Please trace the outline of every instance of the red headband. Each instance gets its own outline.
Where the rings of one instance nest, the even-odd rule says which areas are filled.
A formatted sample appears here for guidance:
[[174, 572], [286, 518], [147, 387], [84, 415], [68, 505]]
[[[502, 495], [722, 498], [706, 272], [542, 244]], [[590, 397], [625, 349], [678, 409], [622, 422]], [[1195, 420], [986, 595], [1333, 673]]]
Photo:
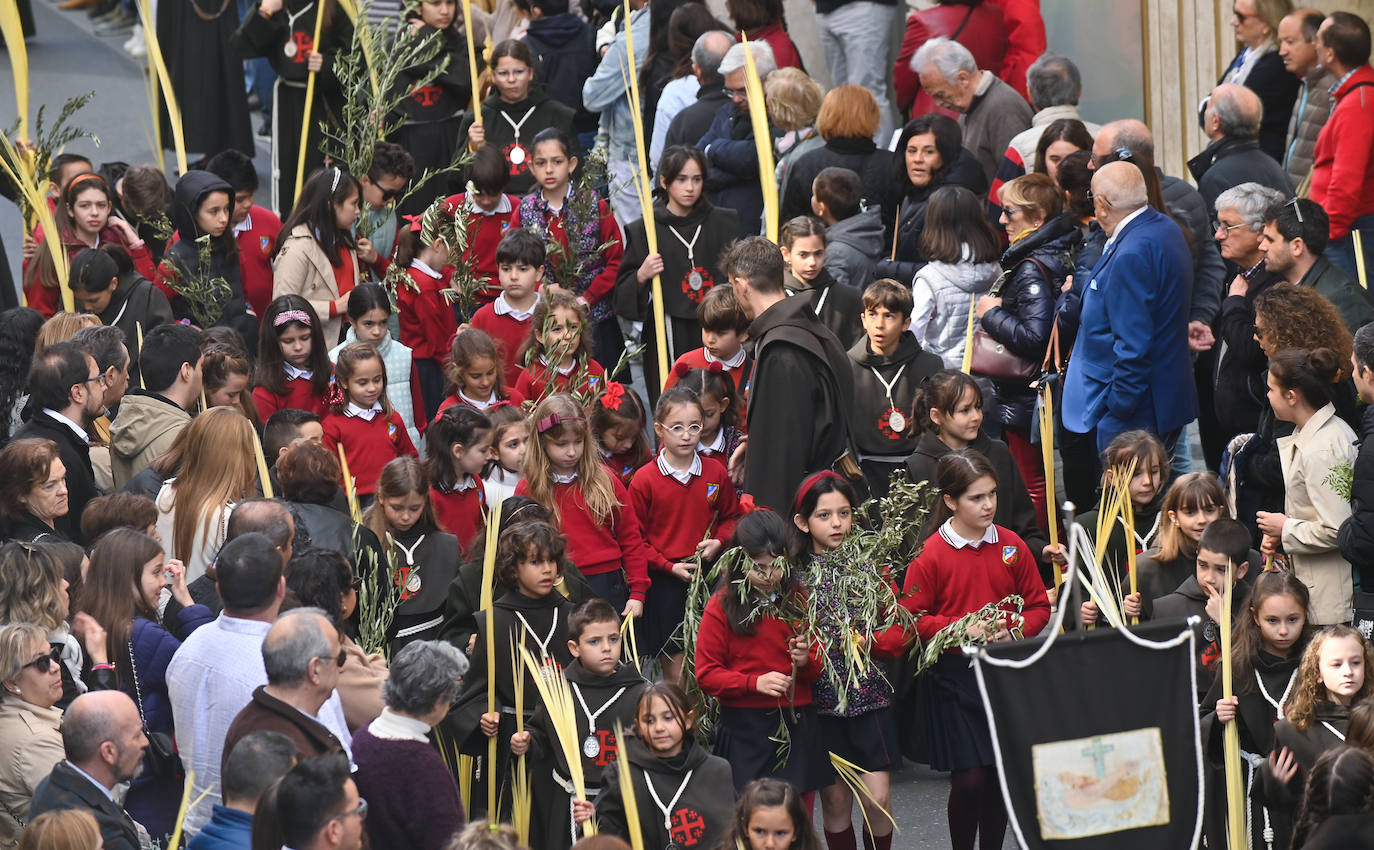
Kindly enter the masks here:
[[799, 486], [794, 503], [794, 514], [800, 514], [803, 500], [818, 483], [823, 480], [832, 479], [843, 482], [844, 478], [832, 470], [822, 470], [806, 478]]
[[555, 413], [548, 416], [538, 421], [536, 427], [537, 433], [542, 434], [554, 427], [567, 423], [584, 422], [585, 418], [577, 415], [565, 417]]

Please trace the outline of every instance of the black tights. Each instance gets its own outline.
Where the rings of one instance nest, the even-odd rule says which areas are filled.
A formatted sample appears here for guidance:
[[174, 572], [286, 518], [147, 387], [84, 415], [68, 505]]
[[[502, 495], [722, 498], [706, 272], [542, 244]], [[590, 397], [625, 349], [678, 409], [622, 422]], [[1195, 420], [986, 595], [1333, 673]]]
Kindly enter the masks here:
[[975, 835], [979, 838], [978, 850], [1001, 850], [1007, 826], [1007, 816], [999, 783], [992, 767], [976, 767], [954, 771], [951, 776], [951, 789], [947, 807], [947, 813], [952, 850], [973, 850]]

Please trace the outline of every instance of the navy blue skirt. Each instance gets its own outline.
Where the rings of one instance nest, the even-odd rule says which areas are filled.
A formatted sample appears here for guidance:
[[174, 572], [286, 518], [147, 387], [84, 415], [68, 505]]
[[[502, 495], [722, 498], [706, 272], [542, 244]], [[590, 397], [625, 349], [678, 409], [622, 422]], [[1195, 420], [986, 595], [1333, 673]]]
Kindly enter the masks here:
[[902, 757], [895, 708], [889, 706], [850, 717], [818, 715], [821, 738], [829, 751], [868, 772], [895, 771], [902, 767]]
[[682, 642], [674, 637], [683, 623], [689, 584], [670, 574], [654, 571], [651, 575], [651, 586], [647, 595], [644, 615], [639, 633], [640, 650], [648, 659], [659, 655], [667, 657], [683, 652]]
[[921, 690], [925, 697], [929, 738], [930, 765], [934, 770], [951, 771], [994, 765], [995, 757], [985, 713], [978, 691], [975, 675], [964, 655], [947, 655], [925, 672]]
[[[791, 783], [804, 793], [833, 785], [834, 773], [814, 710], [809, 706], [798, 708], [794, 715], [789, 708], [777, 709], [735, 708], [722, 706], [716, 728], [712, 752], [730, 762], [736, 791], [742, 791], [751, 780], [767, 777], [780, 779]], [[790, 745], [784, 751], [777, 740], [780, 725], [785, 718]]]

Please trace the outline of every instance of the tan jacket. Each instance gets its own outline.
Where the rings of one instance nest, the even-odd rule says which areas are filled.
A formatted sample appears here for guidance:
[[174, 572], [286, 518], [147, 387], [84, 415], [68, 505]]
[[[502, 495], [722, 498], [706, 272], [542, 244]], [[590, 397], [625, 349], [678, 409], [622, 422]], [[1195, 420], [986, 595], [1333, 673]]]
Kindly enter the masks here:
[[34, 790], [65, 755], [59, 729], [63, 712], [56, 708], [43, 708], [23, 701], [13, 695], [6, 695], [0, 703], [0, 848], [12, 848], [17, 846], [21, 829], [20, 821], [27, 822], [30, 803]]
[[352, 640], [345, 638], [343, 644], [346, 655], [345, 665], [340, 672], [336, 687], [350, 733], [355, 732], [379, 716], [384, 706], [381, 689], [389, 674], [389, 666], [381, 654], [368, 654]]
[[1286, 488], [1285, 505], [1286, 520], [1280, 537], [1284, 550], [1292, 559], [1294, 575], [1310, 588], [1310, 614], [1317, 625], [1348, 623], [1352, 617], [1353, 585], [1352, 567], [1339, 552], [1337, 541], [1339, 527], [1351, 514], [1350, 501], [1335, 491], [1326, 480], [1341, 463], [1354, 464], [1356, 435], [1344, 421], [1336, 417], [1333, 405], [1328, 404], [1315, 413], [1303, 427], [1289, 436], [1277, 440]]
[[111, 425], [110, 460], [114, 489], [122, 489], [132, 477], [147, 467], [155, 459], [170, 448], [179, 433], [191, 420], [190, 414], [164, 397], [142, 391], [127, 393], [121, 403], [119, 412]]
[[[331, 348], [340, 338], [341, 318], [330, 316], [330, 304], [341, 296], [334, 276], [334, 269], [324, 251], [311, 233], [308, 225], [300, 224], [295, 227], [283, 241], [280, 251], [273, 265], [274, 271], [273, 299], [288, 294], [301, 295], [311, 304], [323, 325], [325, 344]], [[359, 260], [353, 251], [353, 287], [359, 284]]]

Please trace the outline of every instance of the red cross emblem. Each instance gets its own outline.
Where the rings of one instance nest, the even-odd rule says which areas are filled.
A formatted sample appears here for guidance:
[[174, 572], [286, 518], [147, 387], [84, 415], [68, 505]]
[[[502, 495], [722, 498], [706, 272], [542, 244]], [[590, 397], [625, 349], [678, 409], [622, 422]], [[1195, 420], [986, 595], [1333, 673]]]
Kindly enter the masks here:
[[314, 48], [314, 43], [310, 34], [303, 32], [292, 32], [291, 37], [296, 49], [290, 57], [293, 62], [297, 64], [302, 64], [306, 62], [308, 57], [308, 53], [313, 52]]
[[415, 88], [411, 95], [421, 106], [426, 107], [434, 106], [439, 100], [443, 91], [438, 85], [429, 85]]
[[596, 734], [600, 747], [598, 754], [594, 761], [597, 766], [604, 767], [615, 762], [618, 754], [618, 744], [613, 732], [608, 730], [596, 730]]
[[690, 808], [684, 807], [674, 811], [671, 816], [669, 834], [673, 842], [684, 847], [696, 846], [706, 831], [706, 823], [700, 814]]

